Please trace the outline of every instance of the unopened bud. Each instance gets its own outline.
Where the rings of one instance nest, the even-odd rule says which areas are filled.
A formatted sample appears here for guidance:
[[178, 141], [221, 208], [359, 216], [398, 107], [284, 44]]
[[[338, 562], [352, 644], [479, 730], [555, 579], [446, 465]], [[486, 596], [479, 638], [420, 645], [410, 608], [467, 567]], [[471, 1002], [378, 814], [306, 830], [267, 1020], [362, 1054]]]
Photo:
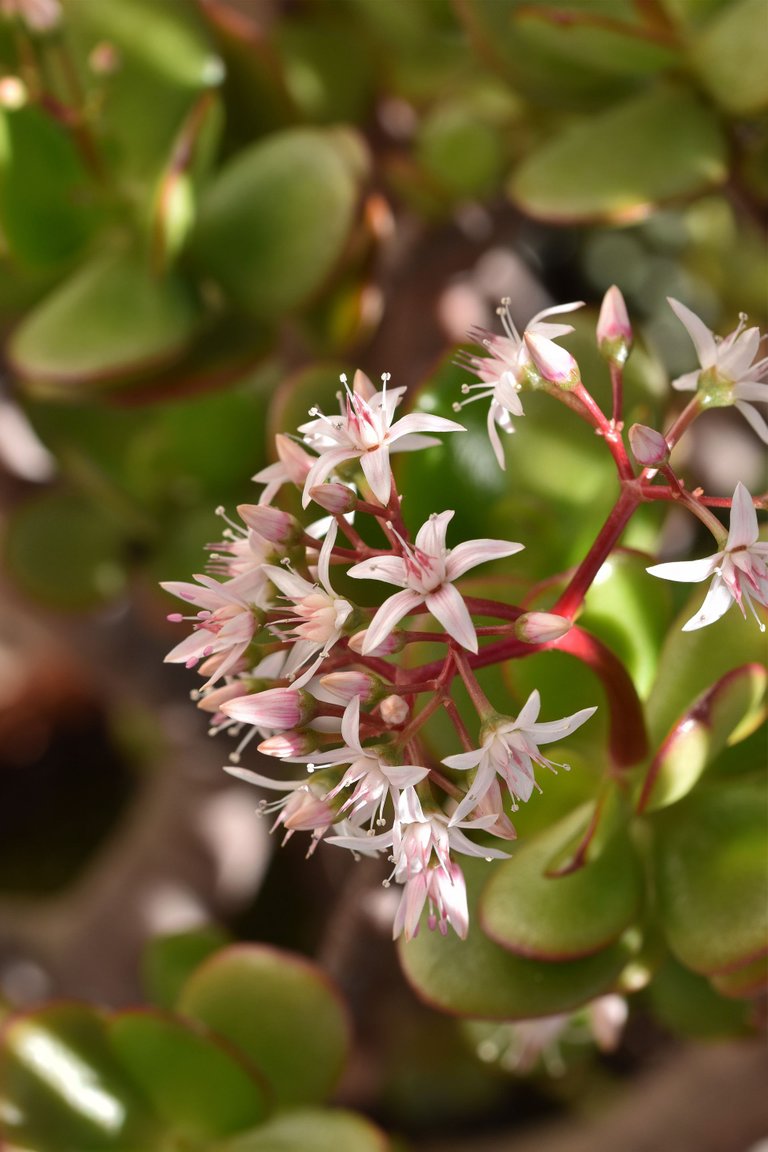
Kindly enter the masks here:
[[[197, 666], [197, 671], [200, 675], [210, 679], [214, 678], [232, 654], [225, 651], [211, 654]], [[236, 662], [227, 664], [227, 672], [234, 675], [247, 670], [249, 664], [245, 656], [241, 656]]]
[[573, 390], [580, 382], [580, 371], [575, 358], [565, 349], [546, 337], [533, 333], [525, 332], [524, 339], [526, 348], [537, 371], [542, 378], [566, 390]]
[[407, 720], [410, 710], [408, 704], [401, 696], [395, 695], [389, 695], [382, 700], [379, 706], [380, 715], [387, 725], [392, 726], [402, 725]]
[[525, 643], [534, 644], [545, 644], [560, 638], [569, 632], [573, 623], [565, 617], [551, 613], [534, 611], [523, 615], [516, 620], [514, 627], [515, 635]]
[[334, 515], [345, 514], [354, 510], [358, 503], [358, 499], [354, 491], [345, 485], [332, 482], [311, 488], [309, 494], [312, 500], [322, 508]]
[[634, 424], [629, 430], [629, 439], [632, 452], [638, 463], [645, 467], [655, 467], [666, 462], [669, 454], [669, 447], [664, 436], [652, 428], [639, 424]]
[[316, 702], [305, 691], [289, 688], [275, 688], [238, 698], [222, 705], [221, 711], [235, 720], [263, 728], [283, 731], [300, 727], [314, 716], [316, 709]]
[[318, 746], [318, 739], [312, 732], [298, 730], [296, 731], [288, 731], [270, 737], [258, 745], [258, 751], [266, 755], [277, 758], [281, 758], [307, 755], [315, 751]]
[[237, 509], [238, 513], [245, 524], [264, 539], [272, 543], [284, 545], [293, 543], [299, 540], [303, 534], [303, 527], [291, 514], [269, 505], [262, 505], [240, 504]]
[[597, 325], [596, 334], [598, 348], [605, 359], [622, 365], [626, 362], [633, 343], [633, 334], [623, 295], [614, 284], [607, 290], [602, 303]]
[[363, 703], [369, 702], [373, 697], [379, 683], [378, 679], [367, 673], [356, 671], [345, 671], [326, 674], [320, 678], [320, 685], [328, 695], [344, 705], [348, 704], [355, 696], [359, 696]]
[[[394, 628], [381, 642], [376, 648], [364, 654], [374, 656], [385, 656], [400, 652], [404, 646], [404, 638], [400, 630]], [[349, 648], [358, 654], [362, 654], [367, 632], [364, 630], [353, 635], [349, 640]]]
[[197, 698], [197, 707], [206, 712], [214, 714], [219, 713], [223, 704], [244, 694], [244, 684], [238, 680], [213, 689], [204, 691]]
[[324, 800], [317, 796], [306, 786], [302, 786], [292, 793], [277, 818], [274, 828], [281, 824], [290, 832], [301, 831], [321, 832], [331, 825], [337, 817], [335, 812]]

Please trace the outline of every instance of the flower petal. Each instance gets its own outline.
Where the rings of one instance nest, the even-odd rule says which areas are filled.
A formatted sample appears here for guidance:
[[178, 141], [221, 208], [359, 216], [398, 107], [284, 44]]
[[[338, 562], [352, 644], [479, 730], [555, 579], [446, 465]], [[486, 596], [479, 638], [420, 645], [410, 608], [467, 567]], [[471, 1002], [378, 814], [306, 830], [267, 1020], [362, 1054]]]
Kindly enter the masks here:
[[717, 344], [712, 332], [695, 313], [674, 298], [668, 297], [668, 302], [675, 314], [687, 330], [695, 347], [701, 366], [706, 369], [716, 364], [717, 358]]
[[465, 427], [452, 420], [423, 413], [412, 413], [403, 417], [390, 427], [388, 440], [392, 441], [409, 434], [416, 433], [466, 431]]
[[733, 601], [733, 597], [727, 585], [717, 576], [712, 584], [700, 609], [683, 627], [682, 631], [693, 631], [715, 622], [723, 616]]
[[596, 711], [597, 707], [589, 707], [556, 721], [531, 724], [526, 729], [526, 733], [538, 744], [556, 741], [565, 738], [587, 721]]
[[452, 549], [446, 563], [446, 575], [448, 580], [453, 581], [472, 568], [482, 563], [512, 555], [524, 549], [524, 545], [520, 543], [491, 539], [478, 539], [463, 542]]
[[652, 566], [645, 569], [648, 573], [660, 578], [680, 582], [699, 582], [711, 576], [723, 558], [724, 553], [720, 552], [710, 557], [689, 561], [680, 561], [664, 563]]
[[732, 501], [729, 531], [726, 550], [731, 551], [740, 548], [749, 548], [757, 542], [759, 533], [757, 517], [751, 496], [745, 486], [740, 481], [736, 487]]
[[445, 583], [433, 592], [429, 593], [425, 600], [425, 605], [432, 614], [443, 626], [448, 634], [463, 647], [474, 653], [478, 652], [478, 642], [473, 623], [468, 610], [459, 592], [450, 583]]
[[378, 647], [403, 617], [425, 601], [423, 595], [411, 589], [406, 588], [390, 597], [381, 605], [367, 629], [362, 649], [362, 654], [367, 655]]
[[480, 762], [484, 754], [484, 748], [478, 749], [452, 755], [443, 759], [441, 763], [455, 770], [469, 770], [476, 767]]
[[315, 460], [306, 476], [302, 497], [302, 507], [306, 508], [311, 500], [310, 489], [323, 483], [333, 470], [340, 464], [348, 460], [354, 459], [360, 453], [346, 446], [326, 450]]
[[768, 444], [768, 424], [752, 405], [737, 400], [735, 406], [741, 413], [764, 443]]
[[446, 549], [446, 542], [447, 526], [455, 514], [452, 509], [438, 514], [432, 514], [419, 530], [415, 539], [415, 547], [432, 557], [440, 557]]
[[356, 694], [349, 702], [345, 709], [341, 725], [341, 734], [347, 746], [363, 753], [359, 733], [360, 711], [360, 697]]
[[384, 555], [369, 558], [351, 567], [348, 571], [348, 575], [357, 579], [371, 579], [406, 587], [408, 583], [406, 566], [402, 558]]
[[391, 489], [391, 471], [389, 459], [389, 450], [387, 445], [380, 445], [363, 453], [360, 458], [361, 467], [369, 486], [376, 497], [385, 506], [389, 500]]
[[449, 821], [449, 827], [453, 827], [460, 822], [473, 810], [486, 794], [496, 778], [496, 770], [489, 757], [485, 757], [480, 764], [474, 779], [467, 792]]

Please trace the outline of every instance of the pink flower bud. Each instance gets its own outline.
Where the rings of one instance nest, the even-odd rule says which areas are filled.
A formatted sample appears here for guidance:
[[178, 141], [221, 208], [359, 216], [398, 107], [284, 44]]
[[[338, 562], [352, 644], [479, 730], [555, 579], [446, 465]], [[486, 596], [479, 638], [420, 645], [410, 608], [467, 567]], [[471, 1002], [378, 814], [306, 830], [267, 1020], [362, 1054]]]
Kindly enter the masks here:
[[407, 703], [401, 696], [395, 695], [389, 695], [382, 700], [379, 706], [381, 716], [387, 725], [392, 726], [402, 725], [407, 719], [409, 715], [409, 707]]
[[243, 696], [222, 704], [221, 711], [235, 720], [263, 728], [283, 731], [299, 727], [312, 718], [316, 709], [315, 701], [305, 692], [290, 688], [274, 688], [265, 691]]
[[355, 493], [345, 485], [332, 482], [327, 484], [318, 485], [311, 488], [309, 494], [312, 500], [321, 507], [334, 515], [347, 513], [354, 510], [359, 502]]
[[264, 539], [274, 544], [289, 544], [298, 540], [303, 535], [303, 527], [291, 514], [269, 505], [260, 505], [240, 504], [237, 509], [238, 513], [246, 525]]
[[652, 428], [639, 424], [634, 424], [629, 430], [629, 439], [633, 454], [638, 463], [645, 467], [655, 467], [665, 462], [669, 454], [669, 447], [664, 436]]
[[633, 334], [624, 299], [619, 289], [614, 285], [609, 288], [603, 299], [596, 330], [597, 343], [601, 353], [607, 360], [623, 365], [627, 359], [633, 343]]
[[378, 685], [378, 679], [367, 673], [356, 671], [346, 671], [342, 672], [330, 673], [320, 678], [320, 684], [327, 693], [344, 705], [348, 704], [355, 696], [359, 696], [362, 702], [366, 703], [371, 700]]
[[527, 331], [524, 335], [525, 346], [536, 369], [542, 378], [567, 390], [573, 390], [580, 382], [580, 373], [576, 360], [568, 351], [547, 338]]
[[[208, 679], [213, 679], [221, 667], [229, 658], [231, 654], [225, 650], [211, 655], [199, 664], [197, 668], [197, 672]], [[227, 672], [234, 674], [241, 672], [246, 671], [249, 666], [248, 660], [242, 655], [237, 661], [227, 664]]]
[[[401, 651], [404, 645], [403, 633], [394, 628], [372, 651], [366, 652], [366, 655], [379, 656], [390, 655]], [[366, 637], [367, 629], [353, 635], [349, 640], [348, 644], [350, 649], [358, 654], [362, 653]]]
[[572, 623], [564, 617], [555, 614], [544, 612], [530, 612], [519, 617], [514, 626], [516, 637], [526, 643], [535, 644], [544, 644], [558, 639], [566, 634], [572, 628]]
[[274, 828], [281, 824], [290, 832], [297, 831], [309, 831], [321, 834], [337, 817], [333, 809], [322, 799], [305, 786], [297, 789], [290, 796], [276, 820]]
[[197, 707], [205, 712], [216, 714], [220, 712], [222, 705], [243, 695], [243, 683], [235, 681], [203, 693], [197, 698]]
[[258, 745], [258, 751], [266, 755], [277, 758], [281, 758], [307, 755], [315, 751], [318, 746], [318, 740], [312, 733], [305, 731], [287, 731], [278, 735], [273, 735]]

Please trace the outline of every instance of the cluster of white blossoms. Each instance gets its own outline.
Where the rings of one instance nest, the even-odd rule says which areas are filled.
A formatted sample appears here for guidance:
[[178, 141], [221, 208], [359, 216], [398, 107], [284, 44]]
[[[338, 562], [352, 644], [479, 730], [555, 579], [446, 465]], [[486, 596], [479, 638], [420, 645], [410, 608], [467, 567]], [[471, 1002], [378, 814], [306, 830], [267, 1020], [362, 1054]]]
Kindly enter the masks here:
[[[426, 906], [430, 926], [467, 935], [468, 917], [465, 883], [455, 856], [504, 857], [492, 841], [516, 837], [508, 815], [539, 788], [535, 768], [556, 768], [539, 746], [567, 738], [593, 715], [595, 707], [539, 723], [540, 695], [535, 690], [514, 715], [500, 713], [485, 696], [474, 669], [567, 641], [576, 655], [574, 619], [596, 567], [596, 552], [590, 553], [550, 612], [530, 612], [506, 602], [478, 601], [462, 592], [461, 577], [479, 565], [508, 560], [524, 545], [494, 538], [447, 543], [454, 511], [437, 511], [410, 537], [392, 472], [390, 454], [438, 445], [435, 434], [462, 434], [462, 425], [440, 416], [414, 413], [395, 417], [406, 390], [383, 377], [380, 391], [359, 371], [350, 387], [343, 376], [338, 412], [328, 416], [314, 408], [295, 434], [276, 437], [276, 461], [253, 477], [261, 487], [258, 503], [238, 507], [239, 521], [227, 519], [221, 542], [212, 546], [207, 574], [162, 586], [192, 607], [190, 615], [175, 613], [168, 619], [192, 621], [192, 631], [165, 658], [197, 669], [204, 681], [195, 698], [211, 718], [211, 732], [227, 731], [238, 740], [226, 771], [280, 795], [261, 806], [286, 833], [310, 832], [310, 853], [321, 839], [361, 855], [387, 855], [392, 866], [389, 878], [403, 887], [393, 933], [414, 936]], [[577, 302], [540, 313], [520, 337], [504, 307], [505, 336], [476, 333], [488, 356], [465, 354], [463, 362], [482, 382], [465, 388], [471, 399], [490, 399], [488, 429], [496, 460], [505, 463], [497, 428], [511, 430], [511, 417], [523, 415], [519, 392], [527, 387], [548, 390], [593, 423], [611, 448], [627, 501], [667, 498], [676, 480], [665, 460], [677, 437], [634, 426], [630, 439], [640, 471], [633, 470], [621, 440], [617, 395], [612, 419], [603, 416], [586, 391], [574, 358], [554, 341], [573, 329], [545, 318], [580, 307]], [[708, 560], [654, 566], [652, 574], [676, 580], [715, 579], [701, 612], [686, 627], [698, 627], [720, 617], [730, 604], [766, 604], [768, 545], [759, 543], [753, 501], [741, 484], [736, 489], [729, 535], [704, 504], [685, 493], [688, 505], [712, 527], [722, 548]], [[750, 328], [719, 343], [680, 305], [673, 304], [696, 342], [702, 362], [700, 390], [716, 390], [719, 404], [728, 392], [759, 432], [750, 404], [764, 399], [766, 361], [754, 363], [758, 342]], [[622, 296], [611, 288], [598, 322], [598, 344], [614, 369], [624, 363], [632, 342]], [[454, 732], [458, 751], [437, 763], [431, 758], [424, 728], [435, 714]], [[286, 765], [280, 779], [239, 767], [242, 750], [255, 738], [260, 752]], [[373, 608], [369, 589], [359, 605], [351, 595], [361, 581], [393, 585], [397, 590]], [[452, 686], [458, 676], [477, 714], [476, 734], [453, 698]], [[594, 547], [611, 551], [627, 519], [623, 517], [612, 540], [605, 530]], [[425, 664], [416, 661], [425, 650], [433, 657]]]

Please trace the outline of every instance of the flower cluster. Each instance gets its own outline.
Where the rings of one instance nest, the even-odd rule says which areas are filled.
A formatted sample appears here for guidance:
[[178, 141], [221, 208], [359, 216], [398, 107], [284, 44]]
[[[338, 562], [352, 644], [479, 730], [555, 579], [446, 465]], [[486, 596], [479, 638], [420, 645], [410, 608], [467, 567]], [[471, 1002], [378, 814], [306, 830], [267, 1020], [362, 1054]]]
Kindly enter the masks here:
[[[705, 409], [716, 376], [719, 393], [743, 409], [762, 396], [765, 360], [754, 364], [758, 338], [742, 327], [719, 345], [687, 308], [672, 302], [699, 349], [702, 369], [696, 401], [665, 434], [635, 425], [628, 435], [640, 470], [632, 466], [621, 434], [621, 368], [633, 343], [622, 295], [614, 287], [605, 299], [597, 330], [598, 345], [611, 366], [615, 408], [609, 420], [589, 396], [572, 355], [554, 341], [573, 330], [546, 317], [580, 308], [578, 302], [539, 313], [521, 336], [503, 305], [504, 336], [476, 333], [488, 355], [464, 354], [462, 362], [481, 382], [464, 388], [471, 400], [489, 400], [488, 433], [498, 463], [505, 466], [498, 428], [511, 431], [511, 416], [522, 416], [521, 390], [544, 389], [595, 426], [615, 459], [624, 502], [550, 609], [536, 612], [504, 601], [476, 600], [461, 586], [464, 575], [482, 564], [508, 565], [524, 544], [502, 538], [449, 542], [454, 510], [435, 511], [416, 531], [404, 519], [389, 455], [440, 444], [435, 434], [462, 435], [463, 425], [435, 414], [397, 414], [406, 388], [391, 388], [386, 374], [379, 390], [360, 372], [341, 385], [338, 414], [313, 409], [295, 434], [276, 437], [276, 462], [257, 473], [258, 501], [238, 508], [239, 521], [227, 518], [221, 541], [211, 546], [208, 571], [191, 582], [170, 582], [162, 586], [197, 610], [168, 617], [192, 622], [192, 631], [165, 658], [197, 669], [205, 681], [196, 696], [215, 732], [227, 731], [238, 740], [227, 771], [279, 796], [261, 806], [286, 833], [309, 832], [311, 852], [321, 839], [359, 855], [387, 855], [392, 865], [388, 880], [403, 886], [393, 933], [414, 936], [426, 907], [430, 926], [467, 935], [467, 894], [457, 855], [498, 858], [508, 855], [492, 841], [515, 839], [509, 815], [540, 788], [535, 769], [564, 767], [544, 757], [540, 745], [565, 740], [590, 719], [595, 707], [540, 722], [541, 696], [536, 690], [510, 715], [488, 700], [476, 674], [480, 667], [558, 646], [589, 662], [599, 646], [574, 623], [585, 594], [635, 507], [650, 499], [679, 499], [711, 527], [722, 547], [707, 560], [652, 566], [651, 574], [674, 580], [715, 579], [703, 607], [686, 628], [712, 623], [734, 602], [753, 611], [768, 600], [768, 544], [759, 543], [754, 504], [742, 484], [735, 491], [729, 535], [702, 498], [686, 492], [669, 466], [668, 456], [685, 425]], [[260, 752], [284, 765], [276, 778], [239, 767], [242, 750], [255, 737]], [[457, 751], [438, 762], [431, 752], [430, 722], [435, 716], [454, 733]], [[610, 652], [600, 648], [595, 671], [611, 683], [612, 708], [624, 682], [612, 669]], [[476, 720], [455, 699], [455, 682], [460, 681]], [[379, 584], [393, 585], [397, 591], [370, 607]], [[299, 519], [281, 505], [290, 494]]]

